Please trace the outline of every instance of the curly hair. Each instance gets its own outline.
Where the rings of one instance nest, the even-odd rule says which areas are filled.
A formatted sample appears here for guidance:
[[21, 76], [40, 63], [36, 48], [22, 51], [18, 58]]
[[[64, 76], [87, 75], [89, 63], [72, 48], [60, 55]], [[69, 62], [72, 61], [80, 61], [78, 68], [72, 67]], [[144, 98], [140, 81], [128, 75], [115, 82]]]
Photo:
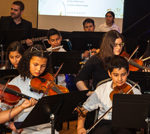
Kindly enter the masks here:
[[[100, 46], [100, 53], [99, 51], [98, 56], [104, 63], [104, 61], [106, 58], [114, 56], [113, 49], [115, 45], [115, 42], [117, 38], [121, 38], [123, 42], [123, 37], [119, 32], [115, 30], [112, 30], [106, 33], [105, 34], [103, 38], [102, 42]], [[123, 52], [123, 49], [122, 50]]]
[[22, 45], [19, 41], [13, 41], [15, 42], [10, 43], [7, 49], [6, 54], [6, 64], [5, 62], [6, 69], [10, 69], [14, 67], [13, 66], [10, 61], [9, 58], [10, 51], [11, 52], [17, 51], [20, 55], [24, 55], [23, 54], [25, 50]]
[[26, 77], [29, 78], [31, 77], [30, 68], [30, 61], [33, 56], [35, 56], [45, 58], [47, 59], [47, 63], [46, 68], [43, 74], [41, 75], [43, 75], [47, 72], [49, 72], [50, 68], [50, 63], [49, 65], [50, 61], [49, 63], [50, 59], [48, 53], [49, 52], [47, 52], [45, 47], [39, 44], [36, 44], [27, 49], [23, 55], [23, 56], [19, 63], [18, 68], [19, 73], [24, 79], [24, 81]]

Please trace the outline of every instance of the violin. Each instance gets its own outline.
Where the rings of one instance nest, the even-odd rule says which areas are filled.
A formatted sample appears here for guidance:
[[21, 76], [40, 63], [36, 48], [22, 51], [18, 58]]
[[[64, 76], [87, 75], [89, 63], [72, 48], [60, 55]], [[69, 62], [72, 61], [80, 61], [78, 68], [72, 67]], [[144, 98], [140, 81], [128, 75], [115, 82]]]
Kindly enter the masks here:
[[[111, 92], [109, 96], [112, 101], [113, 99], [113, 95], [117, 93], [129, 94], [133, 94], [133, 90], [132, 92], [133, 88], [138, 84], [135, 84], [135, 85], [131, 87], [131, 86], [125, 83], [126, 84], [122, 84], [124, 85], [118, 87], [117, 85], [112, 92]], [[99, 118], [93, 125], [94, 126], [92, 126], [88, 129], [87, 129], [86, 133], [89, 134], [90, 131], [94, 128], [95, 128], [96, 125], [109, 113], [112, 109], [112, 107], [111, 107], [100, 117]]]
[[43, 93], [49, 96], [54, 95], [65, 93], [69, 93], [69, 90], [67, 88], [60, 85], [57, 85], [54, 81], [54, 77], [49, 73], [47, 73], [47, 74], [38, 78], [33, 78], [30, 83], [31, 87], [32, 90], [39, 93]]
[[31, 99], [29, 98], [32, 98], [28, 96], [21, 93], [20, 89], [16, 86], [14, 85], [7, 85], [7, 86], [0, 84], [0, 100], [5, 103], [12, 106], [17, 104], [21, 98]]
[[116, 94], [133, 94], [133, 91], [131, 89], [133, 88], [131, 86], [126, 83], [121, 86], [116, 86], [112, 92], [111, 92], [109, 96], [112, 101], [113, 99], [113, 95]]
[[137, 70], [141, 69], [144, 70], [142, 69], [147, 69], [147, 68], [143, 66], [143, 61], [139, 59], [130, 59], [130, 58], [129, 54], [124, 51], [123, 51], [120, 56], [122, 56], [128, 60], [129, 64], [129, 70], [132, 71], [139, 71]]

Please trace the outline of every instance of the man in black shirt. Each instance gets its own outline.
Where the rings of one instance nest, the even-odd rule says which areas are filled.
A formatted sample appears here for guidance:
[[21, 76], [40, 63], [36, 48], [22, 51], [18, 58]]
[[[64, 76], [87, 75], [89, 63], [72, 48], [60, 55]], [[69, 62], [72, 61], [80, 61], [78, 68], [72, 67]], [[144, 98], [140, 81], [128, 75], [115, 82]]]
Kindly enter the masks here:
[[[15, 33], [17, 37], [19, 35], [19, 37], [17, 38], [16, 36], [17, 41], [18, 40], [26, 39], [26, 41], [25, 41], [28, 46], [32, 45], [32, 41], [29, 38], [31, 37], [32, 23], [26, 20], [21, 17], [24, 10], [24, 4], [20, 1], [14, 1], [11, 6], [10, 16], [4, 16], [0, 18], [0, 39], [1, 43], [5, 42], [7, 46], [11, 41], [15, 41], [11, 39], [9, 41], [10, 34], [9, 36], [8, 34], [9, 37], [5, 37], [7, 36], [7, 32], [9, 34], [10, 31], [14, 31], [14, 35]], [[7, 47], [5, 46], [4, 46], [5, 48]], [[20, 35], [18, 34], [22, 34]]]

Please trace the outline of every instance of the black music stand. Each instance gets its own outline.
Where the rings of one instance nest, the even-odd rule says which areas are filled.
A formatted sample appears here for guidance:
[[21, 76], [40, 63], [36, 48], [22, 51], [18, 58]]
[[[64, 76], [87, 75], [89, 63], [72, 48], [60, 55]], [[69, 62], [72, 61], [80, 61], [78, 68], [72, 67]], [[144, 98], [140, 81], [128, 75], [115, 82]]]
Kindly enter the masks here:
[[[75, 108], [80, 102], [83, 103], [87, 98], [86, 93], [89, 91], [77, 91], [69, 93], [56, 95], [44, 97], [38, 101], [38, 102], [34, 108], [30, 113], [28, 116], [20, 126], [19, 128], [23, 128], [33, 126], [42, 124], [51, 122], [52, 127], [52, 134], [54, 134], [55, 133], [54, 128], [55, 123], [58, 121], [69, 121], [75, 113], [73, 112]], [[76, 115], [77, 117], [77, 112]]]
[[81, 51], [90, 50], [88, 49], [97, 48], [95, 49], [99, 48], [104, 34], [104, 32], [88, 32], [74, 31], [73, 33], [72, 31], [71, 40], [72, 46], [72, 50]]
[[62, 68], [59, 73], [62, 74], [74, 74], [78, 73], [78, 72], [81, 67], [81, 65], [79, 64], [81, 60], [81, 52], [74, 51], [70, 51], [68, 52], [52, 52], [52, 54], [50, 54], [50, 57], [52, 62], [52, 66], [54, 73], [56, 72], [61, 64], [64, 63]]
[[112, 123], [113, 127], [133, 128], [145, 128], [147, 127], [149, 132], [150, 120], [150, 95], [147, 94], [143, 95], [131, 95], [116, 94], [113, 98], [113, 102], [112, 119]]

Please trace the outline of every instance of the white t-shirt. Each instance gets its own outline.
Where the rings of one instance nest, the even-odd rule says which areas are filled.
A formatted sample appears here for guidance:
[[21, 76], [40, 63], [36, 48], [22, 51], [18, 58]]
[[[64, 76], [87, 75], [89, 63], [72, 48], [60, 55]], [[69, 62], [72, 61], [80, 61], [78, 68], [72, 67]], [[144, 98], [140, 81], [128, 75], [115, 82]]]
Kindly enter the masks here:
[[[110, 94], [113, 90], [111, 86], [112, 86], [112, 81], [108, 81], [110, 82], [107, 82], [97, 87], [93, 94], [89, 97], [83, 105], [84, 108], [89, 111], [89, 112], [94, 110], [98, 108], [100, 108], [98, 118], [102, 116], [108, 109], [112, 107], [112, 101], [109, 96]], [[112, 118], [112, 111], [110, 111], [104, 118], [104, 119], [109, 120], [113, 119]], [[141, 94], [141, 93], [137, 88], [133, 88], [133, 93], [136, 94]]]
[[109, 26], [105, 23], [104, 23], [102, 24], [98, 27], [98, 28], [100, 32], [107, 32], [111, 30], [115, 30], [119, 32], [120, 33], [119, 25], [118, 27], [114, 22], [113, 25], [111, 27]]

